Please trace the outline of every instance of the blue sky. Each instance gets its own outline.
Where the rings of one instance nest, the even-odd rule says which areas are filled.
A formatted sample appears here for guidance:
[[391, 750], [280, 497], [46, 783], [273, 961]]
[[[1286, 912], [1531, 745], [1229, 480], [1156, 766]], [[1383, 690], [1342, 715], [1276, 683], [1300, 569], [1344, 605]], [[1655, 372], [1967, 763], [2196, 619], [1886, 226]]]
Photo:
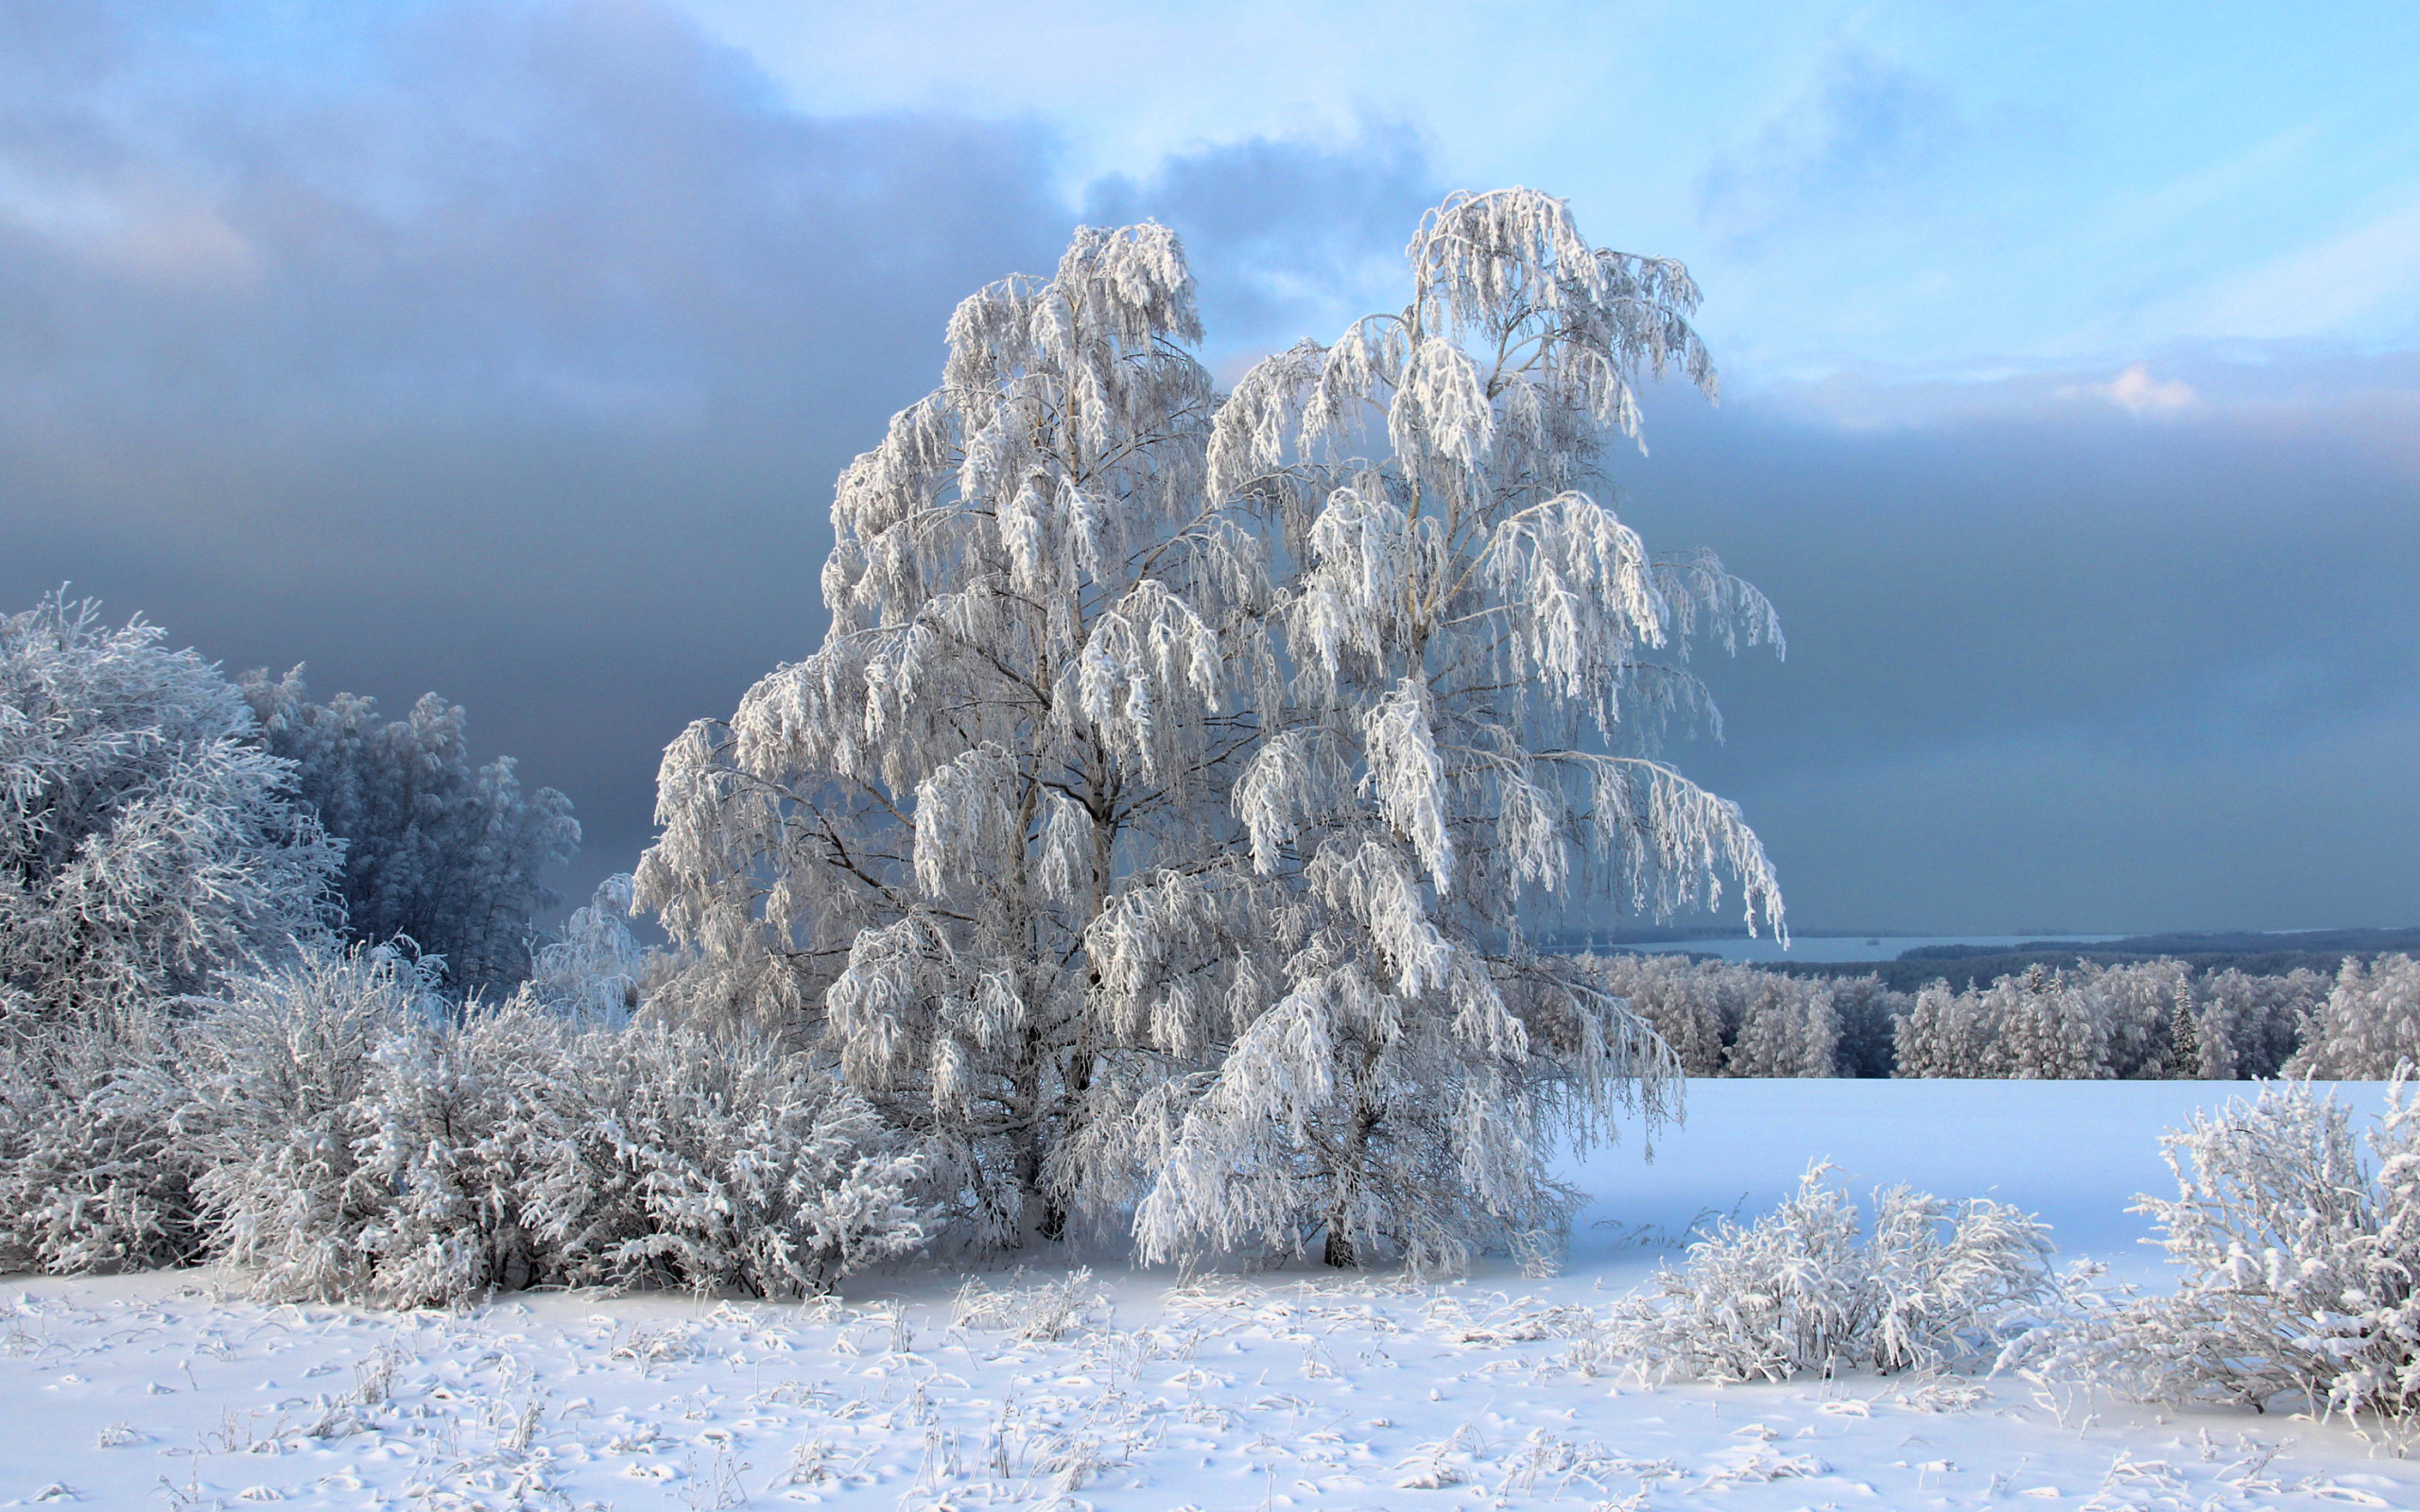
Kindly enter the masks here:
[[1773, 851], [1798, 927], [1982, 932], [2413, 924], [2420, 909], [2420, 9], [2084, 6], [752, 5], [735, 0], [418, 0], [391, 5], [0, 2], [0, 609], [68, 582], [235, 667], [308, 665], [314, 690], [368, 693], [397, 711], [432, 687], [470, 709], [474, 744], [571, 793], [591, 835], [570, 891], [636, 860], [664, 743], [821, 639], [830, 479], [936, 380], [947, 312], [985, 281], [1048, 266], [1076, 221], [1160, 217], [1185, 236], [1219, 373], [1401, 297], [1400, 249], [1422, 211], [1450, 189], [1523, 182], [1566, 194], [1592, 239], [1688, 262], [1724, 395], [1650, 394], [1647, 455], [1616, 461], [1616, 501], [1657, 546], [1710, 546], [1774, 597], [1791, 639], [1788, 662], [1700, 663], [1725, 702], [1728, 741], [1676, 750], [1679, 765], [1741, 803]]
[[1043, 124], [1056, 141], [1059, 180], [1070, 191], [1107, 172], [1145, 177], [1166, 157], [1255, 136], [1348, 136], [1372, 117], [1417, 129], [1442, 180], [1476, 187], [1523, 180], [1569, 196], [1584, 225], [1630, 249], [1683, 257], [1711, 291], [1704, 330], [1737, 379], [1992, 375], [2041, 367], [2120, 369], [2187, 342], [2242, 351], [2283, 339], [2405, 346], [2420, 334], [2420, 9], [2397, 5], [1321, 5], [896, 4], [874, 8], [691, 0], [690, 11], [765, 70], [794, 107], [822, 113], [923, 108]]

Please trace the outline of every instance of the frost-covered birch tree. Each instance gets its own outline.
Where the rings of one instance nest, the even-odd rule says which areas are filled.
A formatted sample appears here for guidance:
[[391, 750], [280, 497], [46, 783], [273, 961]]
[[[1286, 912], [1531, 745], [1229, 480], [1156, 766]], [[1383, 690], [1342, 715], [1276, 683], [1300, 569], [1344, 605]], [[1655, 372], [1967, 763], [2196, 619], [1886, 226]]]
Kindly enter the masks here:
[[1603, 902], [1656, 913], [1710, 901], [1733, 878], [1753, 921], [1779, 923], [1772, 868], [1737, 813], [1653, 756], [1667, 721], [1714, 713], [1674, 653], [1690, 635], [1777, 641], [1771, 608], [1707, 555], [1659, 558], [1590, 493], [1607, 430], [1637, 430], [1636, 379], [1674, 368], [1711, 389], [1712, 371], [1685, 319], [1697, 295], [1678, 266], [1589, 249], [1558, 200], [1519, 190], [1448, 201], [1412, 242], [1413, 305], [1264, 363], [1223, 399], [1195, 359], [1191, 283], [1174, 236], [1155, 225], [1080, 232], [1051, 280], [1011, 279], [971, 298], [952, 319], [943, 382], [840, 477], [823, 588], [834, 622], [821, 650], [758, 682], [731, 720], [698, 723], [668, 749], [660, 779], [660, 837], [634, 879], [682, 953], [649, 1005], [688, 1020], [767, 1022], [819, 1044], [889, 1119], [926, 1139], [977, 1243], [1054, 1232], [1069, 1212], [1134, 1228], [1150, 1260], [1238, 1247], [1452, 1266], [1486, 1244], [1543, 1249], [1567, 1211], [1544, 1164], [1551, 1137], [1592, 1134], [1625, 1097], [1662, 1110], [1676, 1066], [1652, 1029], [1570, 963], [1533, 948], [1534, 919]]
[[1262, 664], [1270, 599], [1263, 545], [1211, 507], [1203, 470], [1216, 392], [1187, 346], [1200, 337], [1190, 276], [1173, 233], [1152, 225], [1079, 232], [1051, 279], [1011, 278], [973, 295], [951, 318], [943, 382], [842, 473], [833, 509], [836, 544], [821, 579], [833, 624], [820, 651], [760, 680], [730, 720], [696, 723], [666, 752], [660, 783], [661, 838], [636, 871], [636, 894], [689, 954], [656, 1003], [688, 1019], [765, 1022], [827, 1045], [851, 1084], [933, 1145], [978, 1243], [1001, 1245], [1062, 1221], [1040, 1198], [1044, 1165], [1115, 1048], [1150, 1040], [1179, 1055], [1224, 1031], [1208, 1007], [1141, 1025], [1105, 985], [1092, 933], [1106, 915], [1150, 910], [1136, 889], [1229, 841], [1228, 770], [1258, 727], [1231, 691], [1236, 668]]
[[[1781, 923], [1775, 876], [1740, 813], [1655, 757], [1657, 736], [1673, 717], [1713, 721], [1713, 705], [1681, 661], [1690, 636], [1780, 644], [1772, 607], [1709, 553], [1658, 556], [1601, 500], [1607, 434], [1639, 432], [1638, 382], [1674, 369], [1713, 395], [1714, 369], [1688, 321], [1699, 293], [1679, 264], [1590, 247], [1560, 199], [1516, 189], [1454, 197], [1426, 217], [1409, 247], [1412, 298], [1401, 312], [1359, 319], [1331, 347], [1304, 343], [1252, 369], [1219, 410], [1209, 452], [1209, 493], [1260, 523], [1288, 568], [1270, 618], [1282, 640], [1283, 680], [1256, 687], [1259, 735], [1232, 794], [1249, 846], [1236, 864], [1271, 887], [1258, 948], [1227, 990], [1236, 1029], [1214, 1073], [1165, 1083], [1141, 1100], [1118, 1135], [1148, 1173], [1135, 1227], [1147, 1259], [1242, 1245], [1295, 1249], [1321, 1235], [1331, 1264], [1395, 1255], [1416, 1265], [1458, 1266], [1481, 1243], [1543, 1250], [1566, 1220], [1569, 1197], [1546, 1174], [1550, 1141], [1597, 1135], [1618, 1101], [1663, 1108], [1677, 1070], [1664, 1043], [1577, 966], [1534, 945], [1534, 920], [1582, 904], [1660, 913], [1716, 902], [1731, 877], [1752, 925]], [[1185, 978], [1171, 971], [1154, 989], [1175, 997]]]

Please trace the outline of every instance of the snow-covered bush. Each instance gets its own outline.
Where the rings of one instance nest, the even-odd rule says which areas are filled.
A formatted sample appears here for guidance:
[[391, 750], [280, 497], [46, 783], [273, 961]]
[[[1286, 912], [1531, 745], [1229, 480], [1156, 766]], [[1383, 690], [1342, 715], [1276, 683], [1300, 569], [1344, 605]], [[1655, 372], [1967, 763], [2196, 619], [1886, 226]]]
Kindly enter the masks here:
[[2420, 959], [2394, 953], [2365, 966], [2359, 958], [2346, 958], [2325, 1001], [2311, 1017], [2304, 1043], [2284, 1068], [2288, 1075], [2337, 1079], [2382, 1079], [2393, 1075], [2401, 1062], [2420, 1059]]
[[57, 598], [0, 621], [0, 991], [14, 996], [21, 1033], [31, 1019], [95, 1023], [128, 1043], [151, 1036], [166, 998], [209, 989], [221, 972], [254, 958], [279, 955], [322, 930], [337, 854], [314, 819], [288, 801], [294, 766], [259, 747], [255, 720], [236, 689], [194, 652], [165, 649], [160, 629], [137, 620], [116, 630], [100, 625], [95, 605]]
[[395, 1204], [392, 1183], [362, 1161], [360, 1146], [378, 1127], [373, 1087], [379, 1051], [392, 1040], [445, 1017], [435, 993], [436, 969], [391, 949], [354, 946], [340, 952], [312, 952], [286, 966], [240, 977], [181, 1038], [190, 1101], [179, 1116], [183, 1151], [199, 1171], [194, 1182], [214, 1253], [250, 1273], [260, 1296], [322, 1299], [364, 1296], [380, 1250], [372, 1238]]
[[1862, 1233], [1858, 1212], [1818, 1161], [1778, 1209], [1743, 1227], [1726, 1219], [1690, 1247], [1685, 1264], [1662, 1269], [1650, 1288], [1617, 1304], [1578, 1354], [1578, 1363], [1592, 1369], [1623, 1363], [1648, 1376], [1731, 1382], [1866, 1369], [1881, 1372], [1960, 1366], [1988, 1360], [2016, 1332], [2036, 1323], [2056, 1295], [2048, 1226], [2012, 1207], [1979, 1197], [1956, 1204], [1902, 1187], [1877, 1194], [1872, 1234]]
[[299, 666], [276, 682], [256, 669], [240, 683], [269, 751], [296, 764], [296, 797], [345, 848], [339, 882], [348, 938], [370, 945], [407, 936], [426, 954], [443, 957], [449, 995], [500, 997], [529, 974], [534, 916], [562, 900], [539, 882], [540, 871], [573, 855], [580, 834], [567, 798], [551, 787], [524, 795], [510, 756], [475, 767], [469, 756], [464, 711], [433, 694], [424, 696], [403, 720], [383, 721], [372, 699], [340, 693], [327, 704], [310, 703]]
[[354, 949], [244, 979], [185, 1036], [191, 1101], [178, 1118], [213, 1251], [249, 1271], [261, 1297], [363, 1299], [394, 1306], [448, 1305], [536, 1283], [737, 1286], [767, 1297], [821, 1291], [851, 1268], [908, 1252], [925, 1241], [921, 1164], [866, 1104], [814, 1060], [763, 1036], [562, 1015], [527, 995], [457, 1010], [435, 996], [433, 973], [389, 952]]
[[[173, 1128], [184, 1094], [176, 1057], [158, 1038], [128, 1040], [101, 1025], [41, 1023], [30, 1032], [13, 1034], [0, 1022], [0, 1271], [28, 1269], [60, 1273], [141, 1269], [190, 1262], [204, 1244], [192, 1188], [196, 1168]], [[40, 1010], [28, 1004], [17, 1018], [37, 1020]]]
[[2143, 1400], [2222, 1402], [2263, 1408], [2282, 1399], [2327, 1413], [2409, 1418], [2420, 1407], [2420, 1101], [2399, 1076], [2367, 1142], [2376, 1164], [2364, 1159], [2344, 1105], [2303, 1083], [2276, 1083], [2163, 1136], [2163, 1150], [2180, 1189], [2174, 1201], [2145, 1196], [2140, 1207], [2166, 1231], [2161, 1242], [2182, 1273], [2176, 1293], [2141, 1297], [2080, 1334], [2060, 1351], [2060, 1361]]
[[550, 1148], [526, 1152], [534, 1190], [522, 1222], [535, 1241], [561, 1250], [563, 1280], [579, 1282], [741, 1288], [756, 1296], [787, 1297], [821, 1292], [851, 1270], [915, 1251], [932, 1237], [927, 1160], [816, 1057], [785, 1048], [761, 1028], [729, 1036], [648, 1020], [619, 1030], [591, 1029], [571, 1039], [574, 1106], [546, 1126]]

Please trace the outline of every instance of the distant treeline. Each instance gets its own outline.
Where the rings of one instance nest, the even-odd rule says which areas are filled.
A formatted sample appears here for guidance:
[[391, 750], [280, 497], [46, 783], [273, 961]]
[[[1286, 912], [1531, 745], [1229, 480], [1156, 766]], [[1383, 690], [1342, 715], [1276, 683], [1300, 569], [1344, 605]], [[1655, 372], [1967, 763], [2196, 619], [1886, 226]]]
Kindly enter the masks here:
[[2349, 949], [2332, 957], [2332, 971], [2300, 968], [2271, 973], [2205, 967], [2189, 958], [2032, 961], [1984, 981], [1955, 985], [1937, 971], [1912, 992], [1895, 989], [1877, 970], [1780, 970], [1675, 955], [1620, 954], [1582, 957], [1670, 1044], [1687, 1074], [1699, 1076], [1998, 1077], [2031, 1079], [2240, 1079], [2288, 1075], [2384, 1079], [2403, 1058], [2420, 1060], [2420, 961], [2400, 952], [2369, 959]]
[[2332, 977], [2348, 958], [2368, 962], [2386, 953], [2420, 953], [2420, 928], [2318, 931], [2281, 935], [2242, 931], [2137, 936], [2085, 945], [2053, 940], [2030, 941], [2014, 947], [1937, 946], [1916, 948], [1884, 964], [1790, 962], [1775, 969], [1805, 975], [1874, 975], [1893, 990], [1910, 993], [1936, 980], [1963, 990], [2034, 968], [2069, 968], [2081, 961], [2105, 967], [2172, 959], [2204, 974], [2234, 970], [2251, 975], [2282, 977], [2306, 970]]

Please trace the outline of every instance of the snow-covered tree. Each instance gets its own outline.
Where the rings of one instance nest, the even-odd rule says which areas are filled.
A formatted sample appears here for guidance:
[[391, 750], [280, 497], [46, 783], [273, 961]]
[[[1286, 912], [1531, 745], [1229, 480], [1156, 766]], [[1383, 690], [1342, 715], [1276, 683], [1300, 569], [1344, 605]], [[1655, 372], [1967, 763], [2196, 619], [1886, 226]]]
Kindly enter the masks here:
[[1678, 266], [1589, 249], [1558, 200], [1517, 190], [1449, 201], [1413, 241], [1414, 304], [1257, 368], [1223, 404], [1185, 346], [1199, 335], [1181, 250], [1162, 227], [1080, 232], [1051, 280], [1012, 279], [976, 295], [953, 317], [943, 384], [841, 476], [824, 589], [834, 625], [818, 653], [760, 681], [730, 722], [701, 721], [668, 748], [660, 780], [661, 836], [634, 883], [684, 954], [652, 1004], [691, 1020], [766, 1022], [821, 1045], [891, 1120], [932, 1143], [978, 1242], [1006, 1244], [1069, 1209], [1135, 1224], [1151, 1259], [1242, 1245], [1453, 1264], [1481, 1243], [1540, 1244], [1565, 1202], [1543, 1173], [1550, 1134], [1588, 1130], [1623, 1095], [1661, 1108], [1673, 1062], [1647, 1026], [1571, 963], [1529, 944], [1534, 906], [1610, 899], [1654, 912], [1711, 899], [1720, 873], [1737, 878], [1752, 918], [1778, 919], [1772, 871], [1738, 814], [1651, 755], [1668, 717], [1712, 713], [1696, 681], [1656, 655], [1706, 629], [1733, 644], [1773, 637], [1771, 609], [1708, 556], [1659, 559], [1588, 494], [1606, 427], [1636, 429], [1635, 378], [1674, 367], [1711, 387], [1711, 371], [1685, 318], [1697, 295]]
[[241, 685], [271, 752], [296, 764], [297, 797], [345, 847], [340, 885], [348, 938], [372, 944], [405, 935], [426, 955], [442, 957], [451, 994], [503, 995], [530, 973], [534, 916], [562, 900], [539, 881], [541, 871], [576, 852], [580, 832], [566, 797], [547, 786], [525, 796], [509, 756], [475, 767], [469, 755], [464, 710], [432, 694], [423, 696], [404, 720], [383, 721], [372, 699], [341, 693], [327, 704], [311, 703], [300, 666], [274, 683], [260, 670], [246, 674]]
[[[2237, 1066], [2230, 1052], [2212, 1061], [2203, 1048], [2201, 994], [2189, 966], [2169, 959], [2109, 966], [2082, 961], [2070, 971], [2039, 966], [1954, 993], [1944, 983], [1926, 988], [1897, 1030], [1897, 1075], [2039, 1079], [2153, 1079], [2202, 1074], [2204, 1066]], [[2238, 972], [2231, 991], [2250, 991]], [[2179, 1037], [2180, 1007], [2187, 1028]]]
[[1891, 1027], [1905, 1000], [1883, 989], [1875, 976], [1846, 978], [1801, 977], [1737, 963], [1689, 960], [1676, 954], [1627, 954], [1582, 958], [1602, 987], [1645, 1018], [1675, 1054], [1685, 1074], [1691, 1076], [1802, 1077], [1888, 1074]]
[[[1559, 199], [1520, 189], [1453, 197], [1426, 217], [1409, 246], [1412, 298], [1401, 312], [1358, 319], [1332, 347], [1305, 342], [1253, 368], [1219, 410], [1210, 450], [1210, 494], [1275, 540], [1288, 567], [1274, 609], [1284, 679], [1253, 686], [1261, 730], [1232, 796], [1250, 845], [1238, 863], [1271, 889], [1249, 969], [1232, 973], [1223, 995], [1236, 1027], [1213, 1073], [1154, 1087], [1115, 1135], [1146, 1173], [1136, 1234], [1150, 1259], [1251, 1244], [1289, 1250], [1321, 1234], [1331, 1263], [1388, 1256], [1451, 1267], [1482, 1243], [1544, 1248], [1568, 1211], [1545, 1171], [1550, 1141], [1591, 1136], [1617, 1099], [1659, 1108], [1676, 1066], [1651, 1031], [1571, 961], [1535, 948], [1535, 921], [1575, 907], [1666, 911], [1713, 901], [1726, 873], [1737, 881], [1750, 921], [1778, 924], [1779, 894], [1760, 846], [1737, 811], [1654, 758], [1655, 738], [1670, 716], [1712, 718], [1710, 701], [1675, 655], [1693, 634], [1779, 644], [1772, 608], [1708, 553], [1659, 558], [1595, 495], [1607, 433], [1639, 429], [1636, 382], [1675, 369], [1712, 394], [1713, 370], [1688, 319], [1699, 295], [1680, 265], [1590, 247]], [[1188, 1000], [1199, 980], [1183, 951], [1126, 992], [1141, 1011]], [[1138, 927], [1164, 935], [1201, 883], [1173, 877]]]
[[2234, 968], [2204, 975], [2196, 985], [2196, 1032], [2204, 1075], [2213, 1079], [2257, 1079], [2276, 1076], [2301, 1043], [2304, 1022], [2328, 994], [2329, 979], [2308, 969], [2299, 969], [2284, 976], [2251, 975]]
[[[1271, 675], [1260, 627], [1269, 607], [1265, 547], [1213, 507], [1202, 484], [1215, 390], [1186, 345], [1199, 337], [1191, 280], [1172, 232], [1149, 226], [1079, 232], [1049, 281], [1014, 277], [975, 294], [953, 316], [942, 388], [894, 418], [885, 440], [844, 471], [833, 508], [836, 545], [821, 579], [834, 622], [820, 651], [760, 680], [731, 720], [697, 723], [666, 751], [660, 782], [661, 838], [636, 871], [636, 895], [689, 954], [655, 1003], [689, 1020], [763, 1023], [831, 1049], [853, 1086], [930, 1143], [970, 1201], [960, 1216], [979, 1242], [1000, 1246], [1060, 1221], [1041, 1201], [1045, 1158], [1115, 1050], [1148, 1042], [1183, 1060], [1228, 1031], [1216, 990], [1141, 1021], [1109, 983], [1136, 965], [1100, 959], [1098, 924], [1115, 918], [1129, 956], [1151, 945], [1182, 951], [1188, 966], [1217, 953], [1201, 934], [1249, 927], [1245, 910], [1186, 912], [1181, 894], [1240, 833], [1224, 812], [1233, 761], [1258, 730], [1238, 687]], [[1171, 897], [1143, 889], [1166, 874]]]
[[2358, 957], [2347, 957], [2326, 997], [2312, 1015], [2303, 1046], [2286, 1065], [2287, 1074], [2321, 1078], [2385, 1079], [2404, 1061], [2420, 1061], [2420, 958], [2391, 953], [2365, 966]]
[[235, 688], [193, 651], [166, 649], [160, 629], [138, 619], [118, 629], [102, 626], [95, 605], [60, 596], [0, 621], [0, 998], [13, 1005], [20, 1033], [33, 1021], [97, 1023], [121, 1040], [142, 1036], [165, 999], [207, 988], [222, 971], [251, 959], [280, 954], [323, 930], [337, 854], [315, 820], [288, 800], [294, 765], [261, 747], [253, 716]]

